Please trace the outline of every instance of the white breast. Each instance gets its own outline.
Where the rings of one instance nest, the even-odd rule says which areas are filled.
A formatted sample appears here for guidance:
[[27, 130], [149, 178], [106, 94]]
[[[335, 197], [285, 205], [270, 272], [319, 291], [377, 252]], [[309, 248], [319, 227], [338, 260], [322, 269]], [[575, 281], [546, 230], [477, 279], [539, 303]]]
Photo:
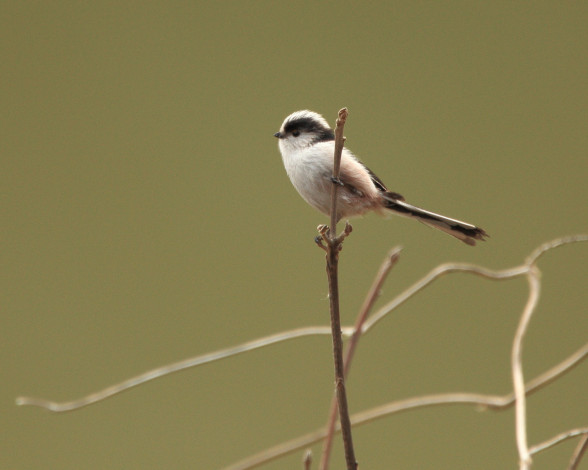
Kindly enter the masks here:
[[[293, 148], [280, 140], [280, 148], [286, 172], [294, 186], [306, 202], [326, 215], [330, 213], [331, 201], [334, 142], [321, 142], [304, 148]], [[348, 150], [344, 149], [341, 163], [340, 178], [347, 186], [340, 187], [338, 193], [338, 218], [357, 216], [375, 208], [381, 196], [373, 183], [369, 174], [360, 162]]]

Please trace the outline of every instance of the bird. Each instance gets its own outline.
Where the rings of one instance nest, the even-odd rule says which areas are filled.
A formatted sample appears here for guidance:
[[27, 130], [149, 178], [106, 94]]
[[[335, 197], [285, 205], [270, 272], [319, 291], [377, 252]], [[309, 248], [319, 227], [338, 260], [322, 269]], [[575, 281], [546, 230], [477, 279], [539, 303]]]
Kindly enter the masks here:
[[471, 246], [476, 245], [476, 240], [484, 241], [488, 234], [480, 227], [432, 212], [407, 203], [404, 197], [398, 193], [390, 191], [379, 177], [366, 166], [347, 147], [343, 148], [338, 180], [333, 178], [333, 159], [335, 143], [335, 133], [323, 116], [310, 110], [301, 110], [293, 113], [286, 117], [279, 130], [274, 136], [278, 139], [280, 152], [286, 172], [291, 182], [302, 198], [309, 204], [324, 214], [330, 216], [331, 204], [331, 189], [333, 184], [340, 184], [337, 194], [337, 220], [359, 216], [371, 211], [384, 215], [389, 213], [415, 219], [429, 226], [442, 231]]

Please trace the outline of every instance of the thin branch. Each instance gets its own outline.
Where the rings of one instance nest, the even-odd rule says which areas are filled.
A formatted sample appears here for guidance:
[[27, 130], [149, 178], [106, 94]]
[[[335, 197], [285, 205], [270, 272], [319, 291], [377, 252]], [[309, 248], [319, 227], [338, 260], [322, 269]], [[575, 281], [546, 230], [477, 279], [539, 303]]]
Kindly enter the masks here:
[[568, 439], [576, 437], [580, 435], [588, 436], [588, 427], [585, 428], [579, 428], [566, 431], [555, 436], [541, 443], [531, 447], [529, 450], [529, 454], [535, 454], [541, 452], [554, 446]]
[[[65, 402], [58, 402], [40, 398], [28, 397], [19, 397], [15, 400], [18, 406], [34, 406], [41, 407], [53, 412], [66, 412], [76, 410], [111, 397], [147, 382], [190, 368], [199, 366], [271, 345], [302, 337], [331, 335], [331, 327], [325, 326], [323, 327], [309, 327], [286, 331], [258, 339], [235, 346], [184, 360], [154, 369], [76, 400]], [[588, 353], [588, 344], [587, 344], [563, 362], [529, 382], [527, 388], [532, 391], [548, 384], [555, 380], [569, 369], [575, 367]], [[344, 336], [351, 337], [353, 333], [353, 327], [347, 327], [342, 330]]]
[[543, 256], [546, 252], [558, 247], [572, 243], [588, 241], [588, 234], [578, 234], [576, 235], [564, 236], [544, 243], [534, 250], [525, 261], [525, 264], [529, 266], [536, 264], [539, 258]]
[[[527, 275], [529, 280], [529, 297], [517, 332], [513, 356], [520, 363], [522, 340], [531, 315], [537, 303], [539, 292], [539, 272], [535, 265], [540, 256], [549, 250], [569, 243], [588, 241], [588, 235], [581, 234], [557, 239], [539, 246], [526, 260], [525, 264], [511, 269], [495, 271], [469, 264], [447, 264], [437, 267], [398, 296], [377, 312], [361, 327], [356, 327], [356, 331], [366, 332], [387, 314], [438, 278], [446, 274], [457, 272], [466, 272], [495, 280], [505, 280]], [[471, 394], [451, 394], [420, 397], [386, 405], [352, 417], [353, 424], [358, 425], [380, 417], [414, 408], [438, 405], [464, 403], [478, 405], [497, 410], [512, 406], [513, 402], [524, 403], [520, 389], [502, 397]], [[561, 363], [545, 372], [528, 383], [523, 389], [523, 397], [542, 388], [573, 368], [588, 355], [588, 343]], [[278, 457], [277, 453], [302, 440], [305, 445], [310, 445], [331, 435], [332, 431], [328, 425], [326, 428], [285, 444], [272, 448], [267, 452], [274, 458]], [[252, 466], [237, 466], [229, 468], [240, 469], [252, 468], [264, 462], [265, 451], [241, 463], [252, 463]], [[517, 419], [517, 433], [522, 433], [526, 445], [526, 437], [524, 413], [523, 408], [522, 419]], [[523, 379], [522, 370], [512, 373], [518, 382]], [[305, 437], [316, 440], [304, 440]], [[519, 424], [522, 422], [522, 432]], [[296, 449], [285, 451], [288, 453]]]
[[[331, 327], [306, 327], [279, 333], [244, 343], [239, 345], [183, 360], [151, 370], [76, 400], [65, 402], [58, 402], [45, 399], [30, 397], [19, 397], [15, 400], [17, 405], [27, 405], [41, 407], [53, 412], [65, 412], [75, 410], [93, 404], [142, 384], [161, 377], [187, 369], [230, 357], [274, 344], [301, 337], [320, 335], [331, 335]], [[344, 330], [345, 335], [352, 335], [351, 327]]]
[[527, 270], [527, 266], [520, 266], [504, 270], [492, 270], [482, 267], [470, 264], [462, 263], [449, 263], [440, 265], [432, 270], [427, 274], [374, 313], [365, 323], [363, 327], [363, 333], [366, 333], [388, 314], [399, 307], [412, 297], [441, 277], [447, 274], [451, 274], [461, 272], [476, 275], [487, 279], [498, 280], [508, 280], [526, 274]]
[[[379, 269], [377, 274], [361, 308], [354, 326], [352, 335], [347, 346], [344, 361], [344, 368], [345, 378], [347, 378], [356, 348], [362, 333], [362, 327], [381, 292], [382, 287], [388, 274], [398, 260], [402, 247], [394, 247], [388, 254]], [[329, 463], [336, 422], [337, 412], [337, 403], [334, 396], [331, 402], [327, 427], [327, 436], [324, 443], [319, 468], [321, 470], [327, 470]]]
[[331, 238], [335, 240], [336, 234], [336, 225], [339, 219], [337, 212], [337, 197], [339, 177], [341, 158], [344, 145], [346, 139], [343, 135], [344, 126], [348, 116], [348, 112], [347, 108], [342, 108], [339, 112], [336, 122], [335, 133], [335, 143], [333, 169], [332, 179], [334, 184], [332, 185], [331, 198], [330, 226], [331, 232]]
[[529, 451], [527, 440], [525, 387], [522, 366], [522, 343], [532, 316], [539, 299], [540, 291], [539, 270], [530, 268], [527, 277], [529, 285], [529, 296], [515, 334], [512, 350], [511, 359], [511, 365], [513, 384], [513, 388], [515, 396], [515, 419], [516, 439], [519, 456], [520, 466], [520, 470], [526, 470], [530, 467], [531, 461], [531, 455]]
[[362, 328], [376, 301], [380, 296], [382, 287], [389, 273], [398, 261], [402, 247], [395, 247], [388, 253], [386, 258], [380, 267], [375, 279], [361, 308], [353, 330], [346, 353], [345, 362], [345, 373], [348, 374], [357, 345], [362, 334]]
[[[526, 388], [526, 394], [529, 395], [543, 388], [574, 368], [584, 360], [588, 355], [588, 343], [587, 343], [563, 361], [527, 383]], [[513, 391], [510, 396], [510, 402], [514, 402], [515, 396]]]
[[309, 448], [305, 453], [303, 460], [304, 470], [311, 470], [312, 460], [312, 452]]
[[367, 332], [377, 323], [389, 313], [401, 305], [417, 293], [442, 276], [458, 272], [463, 272], [494, 280], [506, 280], [525, 275], [529, 272], [530, 266], [536, 263], [540, 257], [548, 251], [561, 246], [578, 242], [583, 242], [588, 241], [588, 234], [579, 234], [577, 235], [567, 236], [561, 237], [545, 243], [532, 252], [522, 265], [503, 270], [493, 270], [479, 266], [466, 263], [448, 263], [440, 265], [432, 270], [430, 272], [377, 311], [366, 321], [363, 327], [363, 333]]
[[[26, 405], [42, 407], [54, 412], [65, 412], [81, 408], [100, 401], [142, 384], [189, 368], [198, 366], [277, 343], [305, 336], [332, 334], [330, 327], [306, 327], [279, 333], [247, 342], [239, 345], [183, 360], [154, 369], [76, 400], [65, 402], [58, 402], [40, 398], [26, 397], [20, 397], [16, 398], [16, 404], [22, 406]], [[505, 270], [494, 271], [470, 264], [443, 264], [434, 269], [379, 310], [367, 320], [362, 329], [362, 333], [366, 333], [379, 321], [393, 310], [397, 308], [411, 297], [443, 275], [458, 272], [463, 272], [477, 275], [487, 279], [496, 280], [502, 280], [511, 279], [526, 274], [529, 266], [525, 265]], [[533, 263], [548, 250], [570, 243], [588, 241], [588, 236], [583, 234], [559, 238], [541, 245], [527, 259], [527, 263]], [[342, 329], [342, 333], [346, 336], [352, 336], [353, 328], [347, 327]], [[550, 380], [555, 380], [556, 375]]]
[[[17, 398], [17, 405], [31, 405], [43, 407], [55, 412], [69, 411], [92, 404], [146, 382], [176, 372], [284, 341], [304, 336], [329, 334], [331, 330], [327, 327], [307, 327], [280, 333], [200, 356], [181, 361], [155, 369], [78, 400], [60, 403], [42, 399], [23, 397]], [[525, 264], [511, 269], [496, 271], [469, 264], [448, 264], [437, 267], [398, 296], [377, 312], [360, 327], [356, 323], [356, 330], [365, 333], [386, 315], [438, 278], [446, 274], [458, 272], [465, 272], [494, 280], [505, 280], [528, 274], [540, 257], [549, 250], [570, 243], [588, 241], [588, 235], [584, 234], [560, 238], [541, 245], [527, 258]], [[497, 410], [508, 408], [515, 402], [515, 391], [503, 396], [471, 394], [464, 393], [424, 396], [392, 403], [355, 415], [351, 418], [353, 425], [360, 425], [391, 414], [424, 407], [451, 404], [469, 404]], [[260, 453], [228, 468], [234, 470], [251, 468], [323, 440], [328, 434], [327, 427]], [[525, 390], [525, 396], [536, 392], [572, 369], [588, 356], [588, 343], [563, 361], [527, 383]], [[576, 449], [568, 470], [574, 470], [588, 446], [588, 440], [585, 436]], [[343, 330], [343, 334], [350, 337], [353, 333], [353, 329], [348, 327]], [[529, 455], [538, 452], [540, 445], [529, 449]], [[552, 445], [568, 437], [554, 439]]]
[[335, 130], [335, 145], [333, 171], [332, 178], [333, 182], [331, 196], [331, 202], [329, 235], [326, 239], [326, 230], [321, 229], [321, 235], [326, 242], [327, 253], [326, 258], [326, 266], [329, 288], [330, 311], [332, 334], [334, 367], [335, 371], [335, 388], [339, 412], [347, 470], [357, 470], [357, 465], [353, 445], [352, 435], [345, 384], [345, 379], [343, 357], [343, 344], [341, 330], [338, 281], [338, 260], [344, 238], [351, 232], [351, 226], [347, 223], [344, 233], [337, 238], [336, 225], [339, 218], [337, 212], [337, 192], [339, 184], [339, 175], [340, 163], [344, 142], [343, 131], [348, 113], [346, 108], [342, 108], [339, 112]]
[[568, 465], [567, 470], [576, 470], [584, 454], [588, 448], [588, 434], [585, 434], [581, 440], [578, 444], [572, 456]]
[[531, 457], [532, 453], [528, 446], [526, 419], [526, 401], [522, 357], [522, 349], [523, 341], [531, 319], [538, 303], [541, 289], [540, 272], [536, 265], [539, 258], [547, 251], [567, 243], [586, 240], [585, 236], [571, 236], [545, 243], [532, 252], [525, 262], [528, 269], [526, 275], [529, 286], [530, 293], [514, 337], [511, 358], [511, 367], [515, 399], [515, 420], [516, 440], [519, 457], [519, 470], [529, 470], [532, 461]]
[[[437, 394], [411, 398], [393, 402], [355, 414], [350, 418], [354, 427], [363, 425], [388, 416], [404, 412], [428, 407], [454, 405], [468, 405], [473, 406], [480, 410], [502, 411], [512, 407], [515, 402], [514, 392], [503, 395], [490, 395], [470, 393], [457, 393]], [[322, 441], [327, 437], [328, 431], [325, 427], [273, 447], [228, 466], [223, 470], [248, 470], [259, 466], [305, 448]], [[531, 380], [526, 387], [526, 394], [529, 395], [538, 391], [558, 377], [570, 371], [588, 357], [588, 343], [580, 349], [552, 368]], [[336, 426], [335, 432], [340, 432], [340, 427]]]

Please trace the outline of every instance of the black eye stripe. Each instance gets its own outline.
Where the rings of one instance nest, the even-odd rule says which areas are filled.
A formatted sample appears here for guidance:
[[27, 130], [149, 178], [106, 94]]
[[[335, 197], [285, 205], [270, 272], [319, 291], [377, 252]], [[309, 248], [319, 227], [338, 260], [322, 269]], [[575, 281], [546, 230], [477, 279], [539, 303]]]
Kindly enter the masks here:
[[308, 118], [300, 118], [289, 122], [284, 127], [285, 133], [291, 133], [294, 137], [298, 137], [302, 132], [317, 134], [313, 142], [317, 142], [334, 140], [334, 133], [332, 129], [325, 127], [314, 119]]
[[309, 118], [299, 118], [301, 119], [296, 119], [287, 123], [284, 130], [287, 132], [292, 132], [296, 131], [303, 132], [321, 132], [325, 128], [314, 120]]

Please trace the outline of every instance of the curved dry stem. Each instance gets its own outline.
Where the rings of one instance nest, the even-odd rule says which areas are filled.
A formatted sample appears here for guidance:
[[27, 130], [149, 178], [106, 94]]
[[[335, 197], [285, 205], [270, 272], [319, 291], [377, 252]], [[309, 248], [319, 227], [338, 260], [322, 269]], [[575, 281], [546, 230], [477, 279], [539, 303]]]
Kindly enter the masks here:
[[366, 321], [363, 327], [363, 333], [366, 333], [388, 314], [403, 304], [412, 297], [439, 278], [445, 275], [459, 272], [473, 274], [487, 279], [496, 280], [505, 280], [514, 278], [526, 274], [528, 268], [524, 265], [509, 269], [503, 270], [492, 270], [471, 264], [463, 263], [446, 263], [435, 268], [426, 275], [378, 310]]
[[[509, 407], [518, 400], [523, 406], [517, 414], [517, 439], [523, 441], [522, 454], [524, 458], [578, 434], [569, 435], [579, 430], [574, 430], [555, 437], [546, 443], [527, 449], [524, 422], [524, 397], [542, 388], [573, 368], [588, 356], [588, 343], [561, 363], [532, 380], [522, 390], [521, 342], [539, 294], [539, 273], [535, 264], [542, 255], [554, 248], [576, 242], [588, 241], [588, 235], [583, 234], [561, 238], [545, 243], [531, 253], [523, 265], [505, 270], [492, 270], [469, 264], [446, 264], [438, 266], [378, 311], [361, 326], [361, 321], [353, 328], [342, 328], [342, 335], [359, 337], [359, 332], [365, 333], [386, 315], [438, 278], [446, 274], [457, 272], [465, 272], [494, 280], [503, 280], [528, 275], [531, 292], [521, 321], [512, 354], [514, 392], [504, 396], [469, 394], [449, 394], [415, 398], [389, 404], [352, 417], [352, 425], [359, 425], [390, 414], [428, 406], [452, 404], [471, 404], [494, 409]], [[332, 330], [328, 327], [307, 327], [280, 333], [207, 354], [184, 360], [152, 370], [77, 400], [66, 402], [56, 402], [39, 398], [20, 397], [15, 401], [19, 405], [30, 405], [42, 407], [54, 412], [71, 411], [97, 402], [152, 380], [169, 374], [298, 337], [314, 335], [328, 335]], [[271, 449], [228, 468], [232, 469], [253, 467], [301, 448], [323, 440], [328, 433], [325, 428]], [[588, 446], [585, 438], [577, 448], [569, 468], [573, 470]], [[243, 467], [243, 462], [257, 462]]]
[[[470, 393], [457, 393], [437, 394], [411, 398], [393, 402], [362, 412], [352, 415], [351, 420], [353, 426], [359, 426], [395, 414], [427, 407], [451, 405], [468, 405], [473, 406], [482, 411], [486, 410], [501, 411], [512, 407], [515, 402], [515, 395], [513, 391], [505, 395], [490, 395]], [[326, 438], [328, 431], [325, 427], [263, 451], [222, 469], [225, 470], [246, 470], [255, 468], [319, 442]], [[555, 366], [531, 380], [527, 385], [525, 390], [526, 396], [538, 391], [553, 381], [558, 377], [570, 371], [588, 357], [588, 343]], [[335, 432], [339, 432], [340, 428], [336, 425]]]
[[385, 316], [436, 280], [444, 275], [459, 272], [471, 274], [492, 280], [507, 280], [528, 274], [531, 265], [537, 262], [540, 257], [548, 251], [561, 246], [573, 243], [588, 241], [588, 234], [580, 234], [571, 236], [561, 237], [545, 243], [532, 252], [522, 265], [503, 270], [493, 270], [483, 267], [467, 263], [446, 263], [438, 266], [432, 270], [426, 275], [377, 311], [366, 321], [363, 327], [363, 334], [368, 331]]
[[[232, 347], [180, 361], [154, 369], [76, 400], [65, 402], [58, 402], [40, 398], [28, 397], [19, 397], [15, 400], [17, 405], [26, 405], [42, 407], [54, 412], [65, 412], [81, 408], [100, 401], [152, 380], [180, 371], [277, 343], [305, 336], [330, 334], [330, 327], [320, 327], [301, 328], [279, 333], [248, 342]], [[366, 333], [381, 319], [438, 278], [446, 274], [457, 272], [465, 272], [481, 276], [488, 279], [501, 280], [509, 279], [526, 274], [528, 270], [528, 264], [505, 270], [494, 271], [470, 264], [445, 264], [437, 267], [367, 319], [362, 328], [362, 333]], [[535, 263], [538, 258], [551, 249], [574, 242], [588, 241], [588, 235], [580, 235], [562, 237], [546, 243], [537, 248], [527, 259], [527, 263]], [[354, 331], [352, 327], [345, 327], [341, 329], [344, 336], [351, 336]]]
[[530, 267], [527, 277], [529, 285], [529, 296], [518, 325], [514, 339], [511, 357], [511, 367], [515, 400], [515, 417], [516, 439], [519, 456], [521, 470], [528, 468], [531, 463], [531, 455], [528, 448], [526, 426], [526, 407], [524, 378], [522, 366], [522, 343], [532, 316], [539, 300], [540, 290], [539, 271]]
[[[443, 275], [456, 272], [465, 272], [493, 280], [505, 280], [526, 275], [529, 283], [529, 296], [515, 335], [512, 354], [513, 392], [503, 397], [495, 397], [467, 394], [452, 395], [460, 403], [465, 403], [472, 399], [477, 404], [495, 409], [499, 409], [516, 404], [516, 434], [522, 470], [529, 467], [531, 460], [531, 454], [528, 448], [526, 432], [525, 396], [545, 386], [572, 368], [584, 358], [588, 352], [588, 344], [561, 363], [536, 378], [525, 387], [522, 369], [522, 342], [531, 317], [539, 299], [540, 287], [540, 273], [535, 264], [542, 255], [553, 248], [576, 242], [587, 241], [588, 236], [584, 234], [559, 238], [541, 245], [528, 256], [523, 265], [505, 270], [492, 270], [474, 265], [449, 263], [437, 267], [379, 310], [365, 322], [365, 316], [355, 325], [356, 331], [352, 338], [358, 335], [360, 328], [362, 333], [366, 332], [386, 315], [401, 305], [411, 297]], [[375, 417], [380, 417], [379, 413], [389, 414], [404, 410], [396, 407], [402, 408], [403, 404], [409, 408], [456, 403], [445, 395], [437, 403], [438, 396], [422, 401], [418, 398], [410, 402], [399, 402], [369, 411]], [[330, 420], [324, 431], [326, 440], [320, 467], [323, 470], [327, 469], [335, 418], [331, 408]], [[359, 416], [363, 424], [363, 419], [370, 420], [369, 416]], [[486, 403], [481, 402], [480, 397], [487, 398]], [[355, 414], [353, 424], [358, 424]]]
[[[244, 343], [243, 344], [187, 359], [151, 370], [76, 400], [65, 402], [58, 402], [40, 398], [28, 397], [20, 397], [16, 398], [16, 404], [22, 406], [26, 405], [41, 407], [53, 412], [63, 412], [72, 411], [98, 402], [155, 379], [187, 369], [230, 357], [274, 344], [301, 337], [319, 335], [331, 335], [331, 327], [306, 327], [279, 333]], [[342, 332], [346, 335], [352, 335], [352, 329], [348, 328]]]
[[524, 262], [527, 267], [526, 277], [529, 284], [529, 297], [522, 314], [515, 334], [511, 355], [511, 368], [515, 398], [515, 418], [516, 440], [519, 457], [519, 470], [528, 470], [532, 464], [531, 452], [528, 446], [526, 419], [526, 403], [522, 356], [523, 341], [533, 314], [538, 303], [541, 290], [540, 272], [536, 265], [537, 261], [543, 254], [552, 249], [570, 243], [587, 240], [588, 236], [581, 235], [560, 238], [543, 244], [531, 253]]
[[584, 454], [588, 448], [588, 434], [585, 434], [578, 444], [572, 456], [568, 465], [567, 470], [576, 470]]
[[588, 427], [583, 428], [578, 428], [566, 431], [555, 436], [541, 443], [531, 447], [529, 450], [529, 454], [536, 454], [552, 447], [568, 439], [583, 435], [585, 436], [588, 435]]
[[525, 261], [525, 264], [529, 266], [535, 264], [541, 256], [547, 252], [555, 248], [572, 243], [588, 241], [588, 234], [576, 234], [578, 235], [563, 236], [545, 243], [541, 245], [533, 251]]

